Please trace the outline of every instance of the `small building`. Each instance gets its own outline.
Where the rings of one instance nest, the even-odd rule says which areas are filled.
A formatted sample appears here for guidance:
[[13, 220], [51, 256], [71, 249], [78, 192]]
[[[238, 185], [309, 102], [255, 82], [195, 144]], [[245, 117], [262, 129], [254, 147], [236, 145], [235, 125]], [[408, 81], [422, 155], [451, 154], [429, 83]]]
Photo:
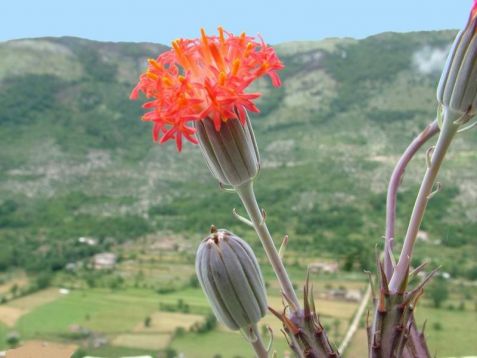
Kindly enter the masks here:
[[327, 293], [327, 298], [333, 300], [346, 300], [347, 291], [346, 288], [342, 287], [338, 288], [329, 290]]
[[154, 242], [150, 245], [150, 249], [152, 250], [163, 251], [177, 251], [178, 249], [178, 245], [177, 241], [172, 239], [167, 238], [163, 238], [160, 240], [158, 240]]
[[77, 270], [77, 266], [75, 262], [70, 262], [68, 263], [67, 263], [65, 267], [66, 271], [68, 271], [73, 272]]
[[443, 279], [448, 280], [452, 277], [451, 276], [450, 273], [446, 272], [442, 272], [440, 275]]
[[95, 246], [97, 244], [97, 240], [93, 238], [87, 237], [79, 237], [78, 240], [79, 243], [81, 243], [85, 244], [89, 246]]
[[117, 261], [117, 255], [113, 253], [105, 252], [106, 253], [101, 253], [94, 255], [93, 260], [93, 268], [99, 270], [110, 270], [114, 269], [115, 266]]
[[90, 338], [89, 345], [94, 348], [99, 348], [108, 344], [108, 340], [107, 337], [101, 334], [95, 333]]
[[59, 293], [63, 295], [68, 295], [70, 292], [70, 290], [66, 288], [59, 288]]
[[339, 267], [337, 262], [316, 262], [309, 264], [308, 268], [310, 272], [315, 273], [321, 273], [330, 274], [337, 273]]
[[73, 334], [78, 338], [87, 338], [91, 336], [92, 332], [92, 331], [87, 328], [81, 326], [77, 324], [73, 324], [68, 327], [68, 331]]
[[430, 238], [429, 237], [429, 233], [425, 231], [421, 230], [419, 230], [416, 237], [417, 239], [425, 242], [429, 242]]
[[361, 291], [359, 290], [348, 290], [347, 292], [346, 290], [345, 299], [347, 301], [356, 302], [360, 302], [362, 299], [363, 295]]

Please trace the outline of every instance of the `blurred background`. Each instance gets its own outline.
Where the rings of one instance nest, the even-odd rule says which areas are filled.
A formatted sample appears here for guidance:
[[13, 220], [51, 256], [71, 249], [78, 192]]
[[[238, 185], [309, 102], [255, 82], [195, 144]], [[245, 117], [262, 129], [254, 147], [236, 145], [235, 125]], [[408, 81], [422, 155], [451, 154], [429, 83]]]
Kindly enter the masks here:
[[[212, 34], [219, 25], [234, 33], [262, 34], [265, 40], [273, 44], [286, 67], [281, 73], [284, 85], [276, 90], [266, 78], [253, 86], [264, 95], [257, 101], [262, 113], [251, 116], [264, 165], [256, 183], [258, 200], [268, 213], [267, 220], [276, 243], [286, 234], [291, 238], [285, 261], [298, 290], [304, 283], [306, 268], [310, 267], [318, 309], [334, 342], [340, 343], [364, 294], [368, 279], [362, 270], [374, 270], [374, 249], [383, 241], [386, 188], [393, 166], [408, 143], [436, 116], [435, 88], [456, 30], [465, 24], [471, 2], [400, 1], [391, 4], [375, 1], [297, 1], [187, 2], [179, 7], [173, 2], [144, 1], [133, 5], [127, 1], [77, 2], [43, 1], [1, 2], [0, 35], [0, 349], [46, 341], [75, 348], [75, 358], [90, 355], [106, 357], [149, 355], [153, 357], [252, 357], [252, 352], [239, 335], [217, 324], [196, 279], [193, 266], [195, 250], [211, 224], [228, 228], [251, 243], [260, 258], [264, 254], [253, 232], [231, 216], [232, 207], [242, 211], [238, 197], [219, 191], [195, 146], [187, 144], [180, 155], [172, 145], [153, 144], [149, 123], [140, 122], [140, 103], [127, 99], [149, 57], [158, 57], [176, 37], [197, 37], [202, 26]], [[429, 270], [441, 265], [440, 274], [426, 292], [416, 314], [420, 324], [427, 320], [427, 334], [431, 349], [441, 357], [477, 354], [471, 328], [477, 323], [477, 185], [476, 178], [477, 141], [474, 130], [458, 136], [439, 177], [444, 189], [432, 199], [420, 233], [413, 264], [429, 261]], [[425, 166], [424, 150], [407, 170], [398, 201], [398, 249]], [[272, 308], [282, 308], [279, 287], [265, 260], [261, 260]], [[364, 321], [344, 356], [360, 358], [367, 355]], [[286, 356], [287, 347], [277, 319], [266, 317], [259, 327], [272, 326], [279, 357]]]

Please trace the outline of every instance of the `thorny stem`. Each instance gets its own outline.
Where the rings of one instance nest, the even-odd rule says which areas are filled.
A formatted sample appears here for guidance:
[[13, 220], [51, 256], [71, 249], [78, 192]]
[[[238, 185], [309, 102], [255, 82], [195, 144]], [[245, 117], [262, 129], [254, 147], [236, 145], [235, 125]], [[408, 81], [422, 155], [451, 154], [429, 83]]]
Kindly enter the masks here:
[[255, 339], [251, 341], [250, 342], [256, 354], [257, 358], [268, 358], [268, 352], [264, 345], [256, 325], [254, 325], [251, 329]]
[[388, 187], [386, 207], [386, 223], [385, 236], [384, 259], [384, 267], [385, 273], [388, 279], [390, 278], [393, 272], [393, 266], [391, 257], [393, 246], [393, 242], [395, 235], [396, 204], [397, 200], [397, 193], [406, 168], [410, 161], [422, 146], [439, 131], [437, 120], [434, 120], [414, 139], [404, 152], [396, 165], [392, 173]]
[[424, 334], [424, 328], [420, 333], [416, 325], [414, 315], [411, 319], [411, 324], [409, 330], [409, 337], [403, 351], [402, 358], [416, 358], [414, 357], [423, 358], [431, 358], [432, 356], [429, 351], [426, 340]]
[[258, 205], [253, 188], [253, 181], [250, 181], [235, 188], [253, 224], [255, 230], [262, 243], [263, 247], [275, 273], [280, 284], [282, 291], [292, 303], [294, 307], [289, 307], [292, 312], [298, 311], [301, 308], [297, 297], [282, 261], [276, 248], [265, 221], [262, 217], [262, 213]]
[[435, 180], [447, 151], [460, 125], [455, 123], [459, 115], [448, 110], [444, 113], [444, 117], [443, 125], [434, 150], [432, 157], [421, 184], [411, 216], [401, 253], [392, 277], [389, 283], [389, 289], [392, 293], [396, 293], [405, 279], [410, 265], [412, 254], [418, 231], [420, 227]]

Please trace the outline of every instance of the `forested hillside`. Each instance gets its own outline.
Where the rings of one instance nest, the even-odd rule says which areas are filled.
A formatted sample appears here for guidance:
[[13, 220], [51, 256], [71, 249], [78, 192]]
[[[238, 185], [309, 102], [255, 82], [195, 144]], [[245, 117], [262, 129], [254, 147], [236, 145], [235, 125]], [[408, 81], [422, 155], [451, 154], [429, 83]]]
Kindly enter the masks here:
[[[149, 57], [155, 57], [168, 47], [155, 44], [103, 43], [74, 38], [41, 38], [0, 43], [0, 255], [0, 270], [17, 267], [33, 270], [60, 270], [70, 261], [86, 257], [119, 243], [149, 234], [177, 233], [196, 242], [206, 233], [210, 224], [229, 228], [245, 237], [253, 235], [232, 217], [231, 208], [240, 206], [237, 197], [220, 191], [208, 172], [197, 147], [188, 144], [179, 155], [173, 145], [153, 144], [149, 123], [140, 122], [140, 104], [129, 100], [128, 96]], [[435, 89], [454, 31], [403, 34], [385, 33], [362, 40], [344, 39], [279, 44], [277, 50], [287, 68], [282, 72], [283, 86], [275, 90], [266, 79], [256, 87], [264, 94], [258, 103], [262, 113], [252, 116], [263, 161], [263, 169], [257, 181], [257, 195], [267, 213], [271, 229], [278, 240], [284, 233], [289, 233], [291, 250], [323, 257], [337, 257], [345, 269], [372, 267], [374, 247], [381, 239], [384, 223], [385, 191], [392, 167], [409, 141], [434, 118], [436, 111]], [[442, 171], [443, 190], [431, 202], [423, 227], [429, 236], [417, 245], [416, 261], [428, 257], [454, 275], [476, 278], [477, 233], [477, 136], [474, 130], [459, 136]], [[422, 152], [407, 172], [398, 204], [399, 232], [403, 233], [425, 165]], [[94, 247], [77, 244], [80, 235], [98, 238], [100, 244]]]

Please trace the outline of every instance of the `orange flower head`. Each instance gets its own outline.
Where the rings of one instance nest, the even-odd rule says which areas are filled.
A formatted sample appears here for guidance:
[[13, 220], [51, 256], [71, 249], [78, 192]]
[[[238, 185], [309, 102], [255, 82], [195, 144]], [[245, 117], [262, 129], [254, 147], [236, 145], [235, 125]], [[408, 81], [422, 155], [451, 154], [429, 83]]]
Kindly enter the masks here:
[[271, 78], [273, 86], [277, 87], [281, 85], [277, 71], [284, 68], [274, 49], [264, 43], [262, 39], [257, 40], [243, 33], [237, 37], [219, 27], [217, 36], [208, 36], [202, 29], [200, 39], [179, 39], [172, 42], [172, 48], [155, 59], [148, 59], [148, 70], [141, 75], [138, 83], [130, 95], [130, 99], [137, 99], [141, 91], [150, 100], [142, 106], [151, 110], [143, 115], [142, 120], [153, 122], [153, 139], [162, 143], [174, 138], [178, 151], [181, 151], [183, 138], [197, 144], [193, 122], [208, 119], [213, 121], [215, 129], [219, 131], [222, 123], [228, 120], [239, 120], [243, 125], [246, 121], [246, 111], [259, 112], [253, 101], [259, 97], [260, 93], [245, 93], [248, 86], [258, 78], [267, 75]]

